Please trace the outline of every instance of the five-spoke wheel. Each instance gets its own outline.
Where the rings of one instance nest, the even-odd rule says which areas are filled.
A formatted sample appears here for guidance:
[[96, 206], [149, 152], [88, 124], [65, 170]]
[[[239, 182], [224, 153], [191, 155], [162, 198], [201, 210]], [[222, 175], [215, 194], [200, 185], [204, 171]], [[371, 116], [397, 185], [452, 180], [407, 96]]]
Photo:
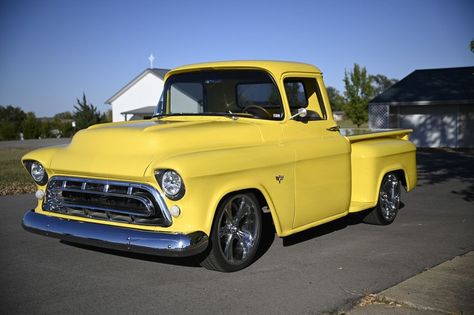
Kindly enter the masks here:
[[260, 242], [262, 230], [262, 216], [258, 201], [253, 194], [247, 193], [240, 193], [225, 198], [218, 208], [213, 225], [211, 236], [211, 246], [208, 256], [202, 261], [202, 265], [209, 269], [229, 272], [243, 269], [251, 263], [255, 257]]
[[368, 214], [364, 219], [365, 222], [373, 224], [385, 225], [393, 222], [397, 214], [400, 207], [401, 195], [401, 185], [400, 180], [395, 173], [389, 173], [384, 176], [381, 184], [379, 194], [378, 202], [376, 207], [368, 213]]

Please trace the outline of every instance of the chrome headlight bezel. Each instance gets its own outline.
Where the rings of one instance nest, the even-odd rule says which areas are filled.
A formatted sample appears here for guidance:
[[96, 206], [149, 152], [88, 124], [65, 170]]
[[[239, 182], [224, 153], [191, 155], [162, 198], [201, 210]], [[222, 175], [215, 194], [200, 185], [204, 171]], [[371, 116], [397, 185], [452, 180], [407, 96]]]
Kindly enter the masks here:
[[171, 169], [164, 169], [160, 170], [155, 170], [155, 177], [161, 189], [164, 193], [167, 198], [175, 201], [180, 199], [184, 196], [185, 192], [185, 187], [184, 182], [182, 178], [179, 173]]
[[40, 162], [33, 160], [24, 160], [24, 165], [26, 169], [35, 182], [37, 184], [43, 186], [47, 183], [49, 178], [45, 168], [44, 167]]

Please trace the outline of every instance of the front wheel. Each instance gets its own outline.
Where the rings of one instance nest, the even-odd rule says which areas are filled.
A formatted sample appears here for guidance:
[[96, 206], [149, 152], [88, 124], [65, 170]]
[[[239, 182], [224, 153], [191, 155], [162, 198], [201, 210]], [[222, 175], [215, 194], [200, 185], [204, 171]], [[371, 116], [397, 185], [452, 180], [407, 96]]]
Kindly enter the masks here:
[[262, 216], [259, 204], [254, 195], [249, 193], [239, 193], [225, 198], [218, 208], [215, 217], [210, 238], [211, 242], [207, 257], [201, 263], [206, 269], [228, 272], [236, 271], [244, 268], [251, 264], [255, 257], [260, 243], [262, 231]]
[[371, 210], [368, 214], [364, 219], [364, 222], [372, 224], [382, 225], [386, 225], [392, 223], [398, 213], [400, 207], [401, 195], [401, 185], [400, 180], [395, 173], [389, 173], [384, 176], [380, 188], [378, 202], [375, 208]]

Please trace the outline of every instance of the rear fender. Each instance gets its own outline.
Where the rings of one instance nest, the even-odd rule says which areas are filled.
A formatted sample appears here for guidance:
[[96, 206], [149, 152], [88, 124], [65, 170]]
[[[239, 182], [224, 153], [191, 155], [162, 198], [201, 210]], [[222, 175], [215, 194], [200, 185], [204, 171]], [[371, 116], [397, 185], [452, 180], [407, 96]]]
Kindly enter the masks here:
[[407, 191], [412, 190], [416, 185], [416, 148], [410, 141], [386, 138], [363, 141], [352, 144], [352, 152], [351, 156], [352, 168], [352, 202], [363, 203], [373, 206], [376, 206], [380, 185], [384, 176], [390, 172], [398, 172]]

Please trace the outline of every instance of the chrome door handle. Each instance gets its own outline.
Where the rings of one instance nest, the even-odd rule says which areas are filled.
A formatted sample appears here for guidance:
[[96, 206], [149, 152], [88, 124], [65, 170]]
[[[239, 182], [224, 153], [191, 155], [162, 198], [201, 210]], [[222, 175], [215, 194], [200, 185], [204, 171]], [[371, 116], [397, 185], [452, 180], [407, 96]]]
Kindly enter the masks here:
[[335, 126], [327, 128], [328, 131], [339, 131], [340, 129], [340, 127], [338, 126]]

